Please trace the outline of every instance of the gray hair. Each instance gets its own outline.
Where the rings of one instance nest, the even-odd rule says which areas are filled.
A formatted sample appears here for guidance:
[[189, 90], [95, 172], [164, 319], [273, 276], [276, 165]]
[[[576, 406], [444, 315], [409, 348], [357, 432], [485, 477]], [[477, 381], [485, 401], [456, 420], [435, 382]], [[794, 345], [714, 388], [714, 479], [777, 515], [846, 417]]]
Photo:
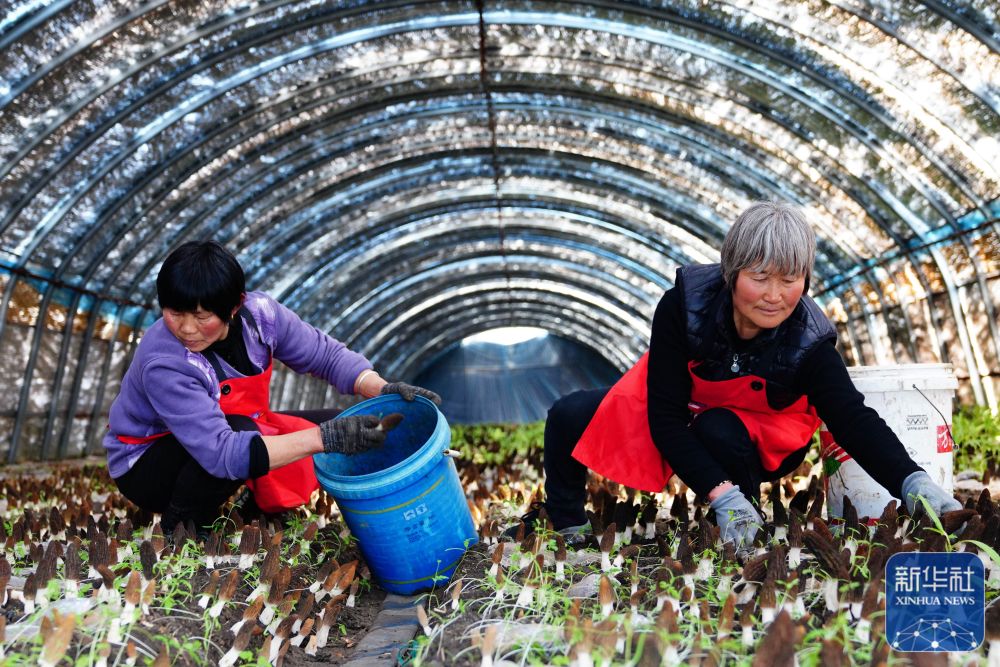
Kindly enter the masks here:
[[788, 203], [771, 201], [757, 201], [741, 213], [725, 237], [721, 250], [721, 267], [725, 283], [732, 288], [739, 272], [746, 269], [757, 271], [767, 269], [775, 270], [786, 275], [805, 275], [807, 287], [815, 258], [815, 235], [800, 209]]

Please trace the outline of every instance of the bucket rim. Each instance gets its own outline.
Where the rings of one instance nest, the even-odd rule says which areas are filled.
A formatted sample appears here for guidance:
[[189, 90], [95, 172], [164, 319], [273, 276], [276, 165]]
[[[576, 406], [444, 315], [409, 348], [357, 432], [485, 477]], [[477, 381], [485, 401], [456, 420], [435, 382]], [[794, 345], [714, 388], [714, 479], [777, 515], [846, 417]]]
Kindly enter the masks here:
[[[317, 475], [321, 480], [338, 485], [344, 490], [356, 491], [361, 487], [371, 490], [394, 484], [411, 476], [415, 470], [421, 470], [438, 456], [442, 456], [448, 442], [441, 447], [434, 445], [439, 440], [435, 436], [442, 432], [447, 433], [450, 441], [450, 436], [444, 416], [433, 402], [421, 396], [415, 396], [414, 401], [423, 403], [434, 409], [436, 418], [435, 424], [431, 435], [423, 445], [404, 459], [387, 468], [360, 475], [342, 475], [331, 473], [317, 468]], [[383, 403], [394, 402], [399, 399], [399, 395], [381, 395], [360, 402], [340, 413], [336, 418], [351, 416]]]
[[946, 378], [950, 379], [954, 377], [954, 366], [950, 363], [913, 363], [911, 364], [851, 365], [846, 367], [852, 378], [876, 378], [883, 379], [904, 378], [912, 376], [926, 378], [929, 373], [939, 378]]
[[910, 391], [916, 389], [928, 391], [953, 391], [959, 387], [958, 379], [954, 376], [954, 366], [949, 363], [915, 363], [911, 364], [889, 364], [862, 366], [847, 366], [848, 373], [852, 382], [860, 392], [887, 392]]

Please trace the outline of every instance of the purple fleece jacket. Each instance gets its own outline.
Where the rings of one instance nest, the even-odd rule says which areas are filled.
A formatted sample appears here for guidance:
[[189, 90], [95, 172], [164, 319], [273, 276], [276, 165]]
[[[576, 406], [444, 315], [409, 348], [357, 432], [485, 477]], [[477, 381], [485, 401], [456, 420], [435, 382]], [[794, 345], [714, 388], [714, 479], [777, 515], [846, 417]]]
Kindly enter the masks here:
[[[115, 478], [125, 474], [142, 454], [155, 443], [128, 446], [117, 439], [118, 434], [140, 438], [169, 430], [209, 474], [220, 478], [244, 479], [248, 476], [250, 442], [257, 432], [233, 432], [219, 406], [219, 380], [207, 359], [200, 353], [189, 352], [169, 331], [160, 318], [147, 330], [123, 379], [120, 392], [109, 410], [109, 430], [104, 439], [110, 475]], [[309, 373], [327, 381], [343, 394], [353, 394], [355, 380], [361, 372], [372, 367], [367, 359], [303, 321], [293, 312], [262, 292], [248, 292], [244, 304], [256, 321], [260, 332], [247, 323], [242, 329], [249, 359], [259, 368], [265, 368], [272, 356], [298, 373]], [[245, 377], [222, 361], [223, 370], [231, 377]]]

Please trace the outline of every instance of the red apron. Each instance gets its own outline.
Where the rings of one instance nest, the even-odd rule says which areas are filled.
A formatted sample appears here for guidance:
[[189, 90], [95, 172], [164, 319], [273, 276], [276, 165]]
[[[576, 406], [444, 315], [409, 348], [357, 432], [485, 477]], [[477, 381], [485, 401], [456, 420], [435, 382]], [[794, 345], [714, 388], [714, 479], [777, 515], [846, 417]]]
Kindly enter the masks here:
[[[262, 435], [278, 435], [315, 428], [315, 424], [303, 418], [272, 412], [269, 408], [269, 387], [273, 366], [273, 360], [261, 374], [242, 378], [231, 378], [220, 382], [220, 406], [224, 414], [249, 416], [259, 428]], [[319, 486], [315, 473], [312, 456], [308, 456], [274, 470], [256, 479], [246, 481], [247, 486], [253, 491], [255, 501], [260, 509], [268, 513], [275, 513], [300, 506], [308, 502], [311, 495]]]
[[[573, 451], [573, 457], [597, 473], [632, 488], [652, 492], [662, 491], [673, 472], [653, 443], [648, 424], [647, 401], [648, 351], [609, 391]], [[739, 417], [757, 448], [764, 468], [773, 472], [787, 456], [807, 444], [821, 422], [804, 395], [792, 405], [780, 410], [771, 409], [766, 400], [766, 380], [750, 375], [723, 381], [711, 382], [697, 377], [693, 372], [696, 363], [689, 361], [688, 368], [693, 383], [690, 407], [695, 415], [713, 407], [727, 408]]]
[[[248, 416], [254, 421], [262, 435], [278, 435], [314, 428], [315, 424], [302, 418], [273, 412], [269, 410], [269, 387], [273, 366], [273, 360], [261, 374], [242, 378], [230, 378], [220, 382], [220, 408], [224, 414]], [[306, 457], [277, 469], [254, 480], [247, 480], [246, 484], [253, 491], [255, 501], [260, 509], [268, 513], [275, 513], [304, 505], [319, 485], [315, 474], [312, 457]], [[169, 434], [165, 432], [141, 438], [126, 436], [118, 436], [119, 440], [128, 444], [144, 444]]]

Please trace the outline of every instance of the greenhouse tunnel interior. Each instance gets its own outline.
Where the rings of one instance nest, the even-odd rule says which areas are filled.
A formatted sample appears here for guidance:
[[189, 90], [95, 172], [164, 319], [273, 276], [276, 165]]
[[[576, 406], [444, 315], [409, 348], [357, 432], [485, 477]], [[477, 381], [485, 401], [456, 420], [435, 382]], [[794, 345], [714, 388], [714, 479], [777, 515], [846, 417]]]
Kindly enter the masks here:
[[[0, 11], [0, 340], [3, 352], [2, 461], [52, 460], [99, 453], [109, 406], [141, 334], [159, 316], [154, 282], [157, 268], [172, 248], [187, 240], [215, 239], [232, 249], [246, 270], [249, 288], [266, 291], [314, 325], [367, 356], [385, 378], [432, 381], [444, 394], [475, 393], [451, 399], [456, 421], [539, 419], [558, 392], [611, 382], [645, 352], [653, 310], [680, 265], [718, 261], [721, 239], [740, 211], [757, 199], [789, 200], [803, 209], [819, 240], [810, 293], [839, 328], [839, 348], [849, 364], [952, 363], [962, 403], [996, 406], [1000, 389], [1000, 25], [993, 0], [890, 3], [855, 0], [671, 2], [384, 2], [11, 0]], [[323, 382], [279, 370], [271, 386], [279, 408], [302, 409], [341, 401]], [[469, 337], [506, 327], [532, 327], [548, 333], [506, 348]]]

